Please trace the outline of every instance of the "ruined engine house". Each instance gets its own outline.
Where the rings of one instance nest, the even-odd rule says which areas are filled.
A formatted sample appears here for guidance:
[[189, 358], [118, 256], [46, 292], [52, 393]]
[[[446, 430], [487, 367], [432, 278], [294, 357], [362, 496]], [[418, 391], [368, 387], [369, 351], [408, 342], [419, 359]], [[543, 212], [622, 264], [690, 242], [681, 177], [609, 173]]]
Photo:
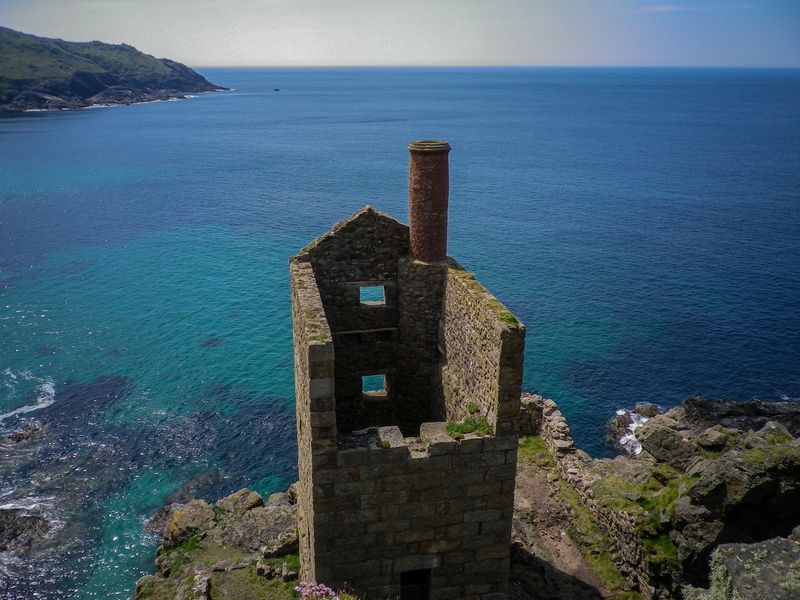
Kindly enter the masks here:
[[[410, 143], [409, 226], [369, 206], [339, 223], [290, 259], [300, 486], [298, 496], [302, 579], [340, 587], [347, 585], [370, 598], [454, 599], [459, 598], [504, 599], [507, 591], [525, 329], [515, 316], [446, 253], [450, 147], [446, 142], [422, 141]], [[447, 432], [447, 423], [463, 423], [467, 418], [485, 427], [472, 433]]]

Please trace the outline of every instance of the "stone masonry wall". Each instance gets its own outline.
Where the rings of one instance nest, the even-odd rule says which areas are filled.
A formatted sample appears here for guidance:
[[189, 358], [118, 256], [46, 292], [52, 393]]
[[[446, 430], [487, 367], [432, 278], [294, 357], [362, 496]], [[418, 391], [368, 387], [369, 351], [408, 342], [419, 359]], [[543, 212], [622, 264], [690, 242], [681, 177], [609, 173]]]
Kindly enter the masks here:
[[413, 298], [406, 303], [401, 290], [401, 312], [406, 309], [411, 320], [414, 310], [420, 310], [419, 333], [410, 332], [404, 339], [408, 345], [434, 343], [434, 348], [420, 348], [422, 358], [435, 359], [439, 352], [437, 345], [449, 343], [456, 360], [445, 385], [471, 377], [476, 364], [482, 365], [481, 375], [490, 379], [490, 385], [470, 385], [471, 380], [462, 382], [460, 394], [448, 394], [451, 420], [466, 417], [470, 401], [486, 409], [498, 431], [496, 436], [479, 437], [471, 433], [458, 442], [445, 433], [446, 422], [422, 422], [418, 437], [405, 437], [397, 426], [381, 427], [364, 436], [340, 436], [335, 462], [314, 468], [315, 579], [337, 586], [349, 584], [373, 598], [391, 598], [399, 595], [402, 572], [431, 568], [431, 599], [505, 599], [509, 573], [511, 525], [518, 436], [517, 429], [525, 327], [504, 321], [505, 309], [473, 279], [463, 286], [453, 285], [443, 294], [452, 307], [443, 325], [433, 328], [434, 334], [422, 330], [426, 320], [438, 326], [434, 308], [424, 306], [427, 293], [436, 293], [435, 281], [455, 266], [400, 261], [399, 288]]
[[[436, 389], [435, 384], [438, 379], [439, 365], [438, 333], [445, 285], [449, 261], [426, 263], [403, 257], [398, 261], [399, 293], [399, 328], [402, 350], [398, 357], [398, 373], [403, 374], [397, 378], [395, 389], [397, 399], [407, 412], [401, 419], [395, 422], [406, 435], [415, 435], [421, 422], [444, 419], [444, 415], [435, 410]], [[422, 398], [426, 399], [423, 404], [413, 400]]]
[[303, 561], [301, 578], [311, 581], [315, 580], [315, 554], [313, 490], [316, 486], [314, 468], [335, 461], [336, 439], [334, 390], [333, 381], [333, 343], [311, 265], [293, 260], [290, 265], [292, 304], [293, 337], [295, 372], [296, 418], [299, 478], [298, 491], [298, 523], [300, 552], [307, 559]]
[[583, 451], [576, 449], [566, 420], [553, 401], [537, 395], [523, 394], [521, 404], [521, 420], [524, 425], [520, 432], [525, 435], [540, 435], [553, 457], [562, 477], [571, 484], [581, 501], [592, 514], [595, 521], [603, 527], [611, 542], [617, 565], [632, 585], [637, 586], [645, 599], [649, 600], [652, 595], [644, 552], [636, 529], [634, 517], [624, 512], [613, 509], [595, 500], [591, 485], [594, 477], [588, 470], [592, 459]]
[[[297, 254], [297, 261], [308, 261], [312, 266], [336, 348], [335, 381], [337, 421], [340, 430], [349, 431], [371, 425], [397, 423], [397, 404], [379, 399], [363, 403], [361, 376], [387, 372], [387, 390], [393, 386], [399, 356], [402, 352], [398, 330], [398, 258], [408, 252], [408, 227], [387, 215], [367, 206], [339, 224]], [[361, 305], [358, 289], [365, 284], [382, 285], [385, 291], [385, 304]]]
[[439, 331], [439, 346], [442, 352], [439, 393], [440, 409], [448, 421], [459, 421], [469, 416], [469, 404], [478, 404], [480, 414], [484, 416], [498, 434], [516, 434], [518, 430], [518, 410], [522, 379], [525, 329], [507, 309], [466, 271], [455, 263], [448, 271], [445, 289], [443, 311]]
[[358, 447], [338, 450], [336, 465], [315, 471], [314, 496], [316, 540], [315, 555], [317, 579], [338, 587], [348, 583], [371, 598], [394, 598], [400, 595], [400, 573], [411, 570], [431, 569], [431, 600], [471, 598], [489, 600], [504, 599], [508, 584], [510, 540], [517, 444], [516, 436], [481, 438], [471, 434], [458, 442], [445, 433], [445, 423], [423, 423], [419, 438], [404, 438], [397, 427], [379, 428]]
[[[407, 259], [408, 228], [368, 206], [324, 235], [291, 260], [299, 470], [298, 513], [302, 578], [338, 586], [350, 585], [371, 598], [381, 599], [399, 596], [402, 573], [430, 568], [431, 599], [504, 600], [507, 594], [525, 328], [499, 302], [451, 259], [431, 264]], [[483, 438], [469, 433], [458, 441], [447, 435], [445, 422], [467, 418], [472, 402], [489, 421], [495, 434]], [[388, 395], [373, 406], [361, 389], [361, 375], [385, 372]], [[367, 283], [386, 285], [386, 305], [362, 305], [358, 300], [358, 286]]]

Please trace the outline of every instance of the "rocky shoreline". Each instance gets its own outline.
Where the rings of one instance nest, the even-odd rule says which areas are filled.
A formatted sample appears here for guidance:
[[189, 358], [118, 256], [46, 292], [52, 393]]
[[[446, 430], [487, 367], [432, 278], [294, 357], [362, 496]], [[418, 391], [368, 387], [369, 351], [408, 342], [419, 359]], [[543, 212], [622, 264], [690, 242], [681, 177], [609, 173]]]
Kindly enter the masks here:
[[[752, 401], [745, 403], [689, 398], [680, 407], [650, 417], [635, 433], [643, 448], [639, 454], [595, 459], [575, 447], [567, 421], [553, 402], [527, 393], [523, 396], [512, 544], [512, 598], [523, 600], [653, 599], [734, 600], [737, 596], [707, 596], [721, 589], [736, 591], [744, 599], [790, 600], [800, 593], [800, 404]], [[136, 599], [165, 598], [293, 598], [298, 568], [295, 498], [293, 488], [265, 499], [245, 488], [213, 504], [192, 498], [199, 490], [192, 486], [177, 491], [146, 525], [162, 537], [154, 573], [138, 580]], [[0, 505], [0, 552], [23, 557], [35, 552], [60, 525], [34, 506]], [[41, 437], [47, 426], [34, 421], [7, 436], [5, 444], [24, 445]]]
[[[643, 447], [639, 455], [595, 460], [575, 447], [567, 422], [554, 403], [539, 396], [524, 394], [512, 547], [512, 598], [536, 600], [644, 599], [735, 600], [735, 592], [748, 599], [790, 600], [800, 589], [800, 432], [800, 404], [755, 402], [744, 403], [690, 398], [682, 406], [659, 415], [652, 413], [636, 434]], [[262, 597], [267, 589], [273, 598], [292, 598], [290, 582], [296, 577], [296, 510], [291, 487], [286, 494], [275, 494], [266, 502], [246, 488], [211, 506], [198, 499], [172, 508], [163, 531], [164, 542], [158, 553], [156, 574], [140, 579], [135, 599], [182, 598], [216, 598], [246, 599]], [[724, 588], [730, 595], [712, 595]]]
[[668, 599], [680, 597], [685, 586], [706, 587], [710, 582], [710, 556], [722, 544], [751, 544], [775, 538], [785, 539], [800, 522], [800, 423], [800, 404], [753, 401], [745, 403], [689, 397], [683, 405], [649, 419], [636, 433], [643, 449], [639, 456], [619, 456], [613, 459], [593, 459], [575, 447], [567, 423], [553, 402], [534, 395], [522, 398], [530, 433], [538, 432], [554, 458], [558, 475], [568, 482], [596, 522], [607, 533], [614, 560], [620, 571], [644, 598]]

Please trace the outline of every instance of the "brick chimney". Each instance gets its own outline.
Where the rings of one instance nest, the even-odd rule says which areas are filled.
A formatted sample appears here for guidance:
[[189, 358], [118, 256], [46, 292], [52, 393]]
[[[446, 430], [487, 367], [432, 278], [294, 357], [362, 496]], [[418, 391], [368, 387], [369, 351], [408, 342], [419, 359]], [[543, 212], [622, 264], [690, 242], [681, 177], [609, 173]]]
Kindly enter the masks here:
[[409, 187], [410, 243], [410, 254], [412, 258], [426, 262], [431, 262], [444, 259], [447, 254], [447, 218], [449, 191], [449, 174], [448, 155], [451, 148], [447, 142], [435, 140], [413, 141], [408, 147], [410, 154]]

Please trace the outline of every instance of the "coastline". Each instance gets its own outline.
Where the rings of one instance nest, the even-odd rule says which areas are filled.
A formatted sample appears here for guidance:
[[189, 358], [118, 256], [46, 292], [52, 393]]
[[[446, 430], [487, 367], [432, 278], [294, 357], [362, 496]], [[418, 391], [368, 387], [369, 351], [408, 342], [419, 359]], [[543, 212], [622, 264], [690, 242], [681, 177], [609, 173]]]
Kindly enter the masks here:
[[228, 88], [220, 87], [219, 89], [199, 91], [182, 94], [166, 94], [146, 99], [126, 101], [114, 101], [70, 106], [47, 108], [27, 108], [16, 110], [9, 110], [4, 108], [0, 108], [0, 116], [4, 116], [33, 113], [51, 113], [65, 111], [71, 111], [107, 108], [162, 102], [169, 102], [193, 99], [202, 94], [220, 93], [234, 91], [232, 88]]

